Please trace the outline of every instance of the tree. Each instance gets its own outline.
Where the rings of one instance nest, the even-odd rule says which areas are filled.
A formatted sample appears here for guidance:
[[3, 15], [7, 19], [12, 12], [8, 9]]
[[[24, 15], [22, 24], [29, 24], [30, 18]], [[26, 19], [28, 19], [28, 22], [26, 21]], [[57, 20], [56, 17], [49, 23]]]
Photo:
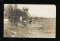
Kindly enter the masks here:
[[7, 14], [9, 21], [12, 21], [12, 16], [13, 18], [12, 13], [13, 15], [13, 9], [12, 4], [9, 4], [7, 8], [8, 10], [7, 9], [8, 16]]
[[38, 19], [38, 17], [35, 17], [35, 19]]

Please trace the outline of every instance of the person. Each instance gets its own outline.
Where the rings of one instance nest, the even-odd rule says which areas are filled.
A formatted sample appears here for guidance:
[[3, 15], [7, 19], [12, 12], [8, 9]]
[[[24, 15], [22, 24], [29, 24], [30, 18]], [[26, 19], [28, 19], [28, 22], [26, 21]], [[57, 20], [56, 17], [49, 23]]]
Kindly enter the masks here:
[[12, 17], [14, 27], [18, 27], [18, 22], [20, 21], [20, 17], [19, 10], [17, 8], [15, 11], [14, 9], [13, 15], [13, 19]]
[[30, 25], [32, 21], [32, 16], [30, 19], [30, 23], [29, 21]]

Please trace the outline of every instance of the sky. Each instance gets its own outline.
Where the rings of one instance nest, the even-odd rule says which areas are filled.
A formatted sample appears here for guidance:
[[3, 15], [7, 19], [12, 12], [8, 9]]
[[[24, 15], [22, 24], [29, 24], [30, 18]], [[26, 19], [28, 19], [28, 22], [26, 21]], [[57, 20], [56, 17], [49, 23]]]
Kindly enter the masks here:
[[[55, 5], [51, 5], [41, 4], [37, 5], [39, 4], [17, 4], [17, 7], [20, 9], [22, 9], [22, 7], [26, 7], [30, 9], [28, 11], [31, 16], [43, 17], [48, 18], [56, 18], [56, 6]], [[5, 8], [7, 5], [8, 4], [4, 4]]]

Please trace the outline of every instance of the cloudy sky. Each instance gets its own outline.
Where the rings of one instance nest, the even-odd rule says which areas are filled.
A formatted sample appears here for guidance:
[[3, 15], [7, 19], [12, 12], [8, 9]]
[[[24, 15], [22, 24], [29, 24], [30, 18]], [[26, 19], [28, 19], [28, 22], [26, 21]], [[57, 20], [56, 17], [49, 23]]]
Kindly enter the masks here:
[[[18, 4], [17, 8], [18, 7], [20, 9], [22, 9], [22, 7], [26, 7], [30, 9], [28, 11], [31, 16], [43, 17], [50, 18], [56, 18], [56, 6], [54, 5], [50, 5], [38, 4], [40, 5], [36, 4]], [[5, 4], [4, 6], [6, 7], [8, 5]]]

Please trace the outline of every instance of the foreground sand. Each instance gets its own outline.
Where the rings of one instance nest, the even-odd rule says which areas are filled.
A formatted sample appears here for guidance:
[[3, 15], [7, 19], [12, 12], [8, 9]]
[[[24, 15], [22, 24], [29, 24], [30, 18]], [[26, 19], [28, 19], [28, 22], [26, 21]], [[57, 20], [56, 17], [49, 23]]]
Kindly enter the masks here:
[[4, 37], [12, 37], [16, 38], [14, 37], [21, 38], [55, 38], [56, 36], [55, 37], [56, 33], [56, 19], [50, 19], [52, 18], [48, 19], [43, 19], [42, 21], [33, 23], [31, 24], [27, 24], [27, 26], [23, 26], [22, 24], [19, 24], [19, 26], [15, 28], [14, 29], [8, 21], [6, 21], [8, 22], [4, 21]]

